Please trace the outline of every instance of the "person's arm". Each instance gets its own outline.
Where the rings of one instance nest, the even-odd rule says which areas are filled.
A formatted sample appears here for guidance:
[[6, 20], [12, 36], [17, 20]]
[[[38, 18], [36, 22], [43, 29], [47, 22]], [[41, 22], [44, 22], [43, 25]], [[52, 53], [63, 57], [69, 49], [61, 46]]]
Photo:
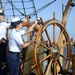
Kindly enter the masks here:
[[32, 45], [34, 41], [35, 43], [35, 36], [31, 41], [25, 42], [20, 46], [23, 48], [24, 48], [30, 45], [31, 43]]
[[32, 26], [28, 28], [25, 32], [26, 33], [28, 33], [34, 30], [32, 29], [37, 25], [37, 21], [34, 21], [36, 22], [32, 25], [30, 25]]
[[31, 41], [29, 42], [24, 43], [20, 46], [23, 48], [27, 47], [28, 46], [34, 42]]

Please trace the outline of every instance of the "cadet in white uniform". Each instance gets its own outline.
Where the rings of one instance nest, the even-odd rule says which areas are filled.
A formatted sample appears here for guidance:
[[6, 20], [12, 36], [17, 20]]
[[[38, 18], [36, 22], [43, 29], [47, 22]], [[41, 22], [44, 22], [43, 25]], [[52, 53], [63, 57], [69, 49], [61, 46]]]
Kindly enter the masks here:
[[6, 63], [6, 49], [7, 43], [6, 32], [6, 28], [8, 28], [10, 24], [8, 24], [5, 22], [4, 21], [5, 16], [4, 11], [1, 7], [0, 10], [0, 75], [7, 75], [7, 69], [6, 68], [8, 67], [4, 68], [3, 69], [3, 65], [1, 64]]
[[[7, 57], [7, 59], [9, 67], [9, 75], [19, 75], [20, 71], [20, 53], [22, 49], [23, 48], [24, 48], [33, 43], [33, 41], [26, 43], [23, 42], [20, 32], [19, 32], [22, 27], [22, 23], [21, 25], [22, 22], [19, 17], [15, 17], [17, 18], [13, 18], [11, 24], [11, 25], [13, 28], [10, 33], [9, 38], [9, 51]], [[33, 24], [28, 30], [23, 32], [24, 33], [26, 33], [32, 30], [32, 28], [37, 24]]]

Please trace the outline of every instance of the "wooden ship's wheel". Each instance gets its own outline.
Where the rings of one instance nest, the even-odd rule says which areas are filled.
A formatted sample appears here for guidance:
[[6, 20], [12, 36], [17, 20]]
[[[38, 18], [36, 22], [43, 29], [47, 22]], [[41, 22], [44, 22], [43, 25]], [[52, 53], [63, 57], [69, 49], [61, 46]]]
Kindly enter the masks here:
[[69, 68], [70, 58], [70, 46], [69, 37], [64, 27], [63, 28], [63, 24], [57, 20], [53, 19], [51, 20], [49, 20], [44, 23], [40, 28], [39, 30], [36, 34], [36, 43], [34, 45], [34, 53], [35, 63], [32, 67], [32, 68], [36, 67], [38, 74], [39, 75], [58, 75], [60, 72], [62, 75], [66, 73], [67, 73], [67, 72]]
[[[30, 49], [29, 52], [27, 53], [28, 57], [27, 55], [28, 58], [25, 60], [29, 60], [24, 62], [27, 62], [29, 66], [29, 63], [31, 63], [30, 68], [31, 68], [30, 71], [32, 71], [36, 69], [36, 74], [39, 75], [56, 75], [61, 74], [63, 75], [67, 73], [69, 68], [70, 62], [70, 57], [71, 53], [70, 48], [70, 43], [68, 34], [66, 30], [65, 31], [65, 27], [63, 27], [63, 24], [57, 20], [54, 18], [56, 17], [52, 18], [54, 19], [48, 20], [45, 22], [42, 21], [42, 18], [40, 18], [40, 20], [34, 28], [35, 33], [36, 32], [35, 36], [32, 37], [35, 37], [35, 41], [33, 45], [33, 50], [30, 50], [32, 49], [29, 45]], [[32, 25], [33, 24], [29, 22], [29, 16], [28, 19], [27, 23], [21, 24], [27, 26], [28, 24]], [[31, 55], [30, 56], [29, 58], [29, 55]], [[29, 53], [31, 54], [29, 54], [28, 53]]]

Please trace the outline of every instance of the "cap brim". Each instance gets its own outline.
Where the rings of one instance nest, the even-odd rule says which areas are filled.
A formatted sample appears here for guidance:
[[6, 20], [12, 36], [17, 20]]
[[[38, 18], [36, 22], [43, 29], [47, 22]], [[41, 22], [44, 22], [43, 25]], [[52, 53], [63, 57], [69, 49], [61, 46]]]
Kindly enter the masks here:
[[0, 15], [5, 16], [5, 14], [4, 13], [0, 13]]
[[24, 22], [20, 20], [20, 21], [15, 22], [11, 22], [11, 26], [16, 26], [18, 24]]

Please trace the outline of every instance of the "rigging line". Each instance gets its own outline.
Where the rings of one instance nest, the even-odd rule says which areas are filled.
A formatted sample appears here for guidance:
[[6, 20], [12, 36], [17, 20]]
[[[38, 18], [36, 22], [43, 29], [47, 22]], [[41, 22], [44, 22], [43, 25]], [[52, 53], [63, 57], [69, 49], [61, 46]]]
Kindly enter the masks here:
[[34, 11], [36, 15], [36, 18], [38, 18], [35, 6], [34, 1], [32, 0], [33, 2], [34, 10], [36, 11]]
[[[71, 5], [70, 9], [69, 14], [71, 13], [73, 7]], [[73, 3], [74, 3], [75, 0], [73, 0], [72, 4]]]
[[9, 2], [3, 2], [0, 0], [0, 2], [1, 2], [6, 5], [3, 6], [2, 4], [3, 9], [8, 3]]
[[[37, 10], [36, 11], [38, 14], [40, 12], [46, 8], [51, 4], [55, 2], [57, 0], [55, 0], [49, 3]], [[31, 17], [32, 17], [36, 14], [33, 15], [32, 14], [35, 12], [35, 11], [33, 12], [28, 15], [32, 15]]]
[[[42, 11], [43, 10], [56, 1], [57, 0], [55, 0], [51, 2], [38, 9], [36, 11], [38, 13]], [[35, 12], [34, 10], [33, 12], [27, 15], [26, 17], [29, 16], [32, 18], [34, 15], [35, 17]], [[23, 18], [24, 18], [24, 17], [23, 16]]]
[[12, 0], [11, 0], [11, 4], [13, 13], [14, 18], [15, 17], [14, 8], [12, 4]]
[[1, 6], [0, 7], [2, 7], [2, 0], [0, 0], [0, 4]]
[[24, 13], [23, 13], [17, 8], [12, 4], [11, 4], [11, 0], [7, 0], [11, 5], [13, 5], [14, 8], [23, 16], [24, 16]]
[[[71, 6], [69, 12], [69, 16], [71, 12], [73, 7]], [[72, 2], [73, 4], [75, 0], [73, 0]]]
[[4, 8], [8, 3], [8, 2], [3, 6]]
[[37, 10], [38, 13], [49, 6], [50, 5], [56, 1], [57, 0], [55, 0], [49, 3]]
[[22, 0], [23, 9], [24, 11], [24, 15], [26, 16], [25, 6], [24, 5], [24, 1]]

